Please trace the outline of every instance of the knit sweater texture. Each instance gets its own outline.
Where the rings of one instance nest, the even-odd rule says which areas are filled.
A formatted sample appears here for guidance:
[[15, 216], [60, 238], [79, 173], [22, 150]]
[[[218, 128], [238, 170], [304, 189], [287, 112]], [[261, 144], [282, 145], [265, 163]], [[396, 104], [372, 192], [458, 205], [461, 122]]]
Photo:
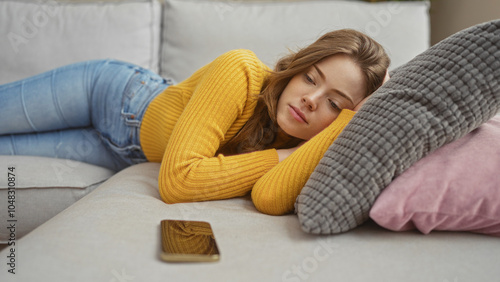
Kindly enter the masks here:
[[285, 214], [293, 211], [295, 199], [327, 149], [354, 115], [353, 111], [343, 110], [333, 123], [306, 143], [280, 163], [276, 149], [271, 149], [228, 156], [221, 154], [216, 155], [217, 150], [237, 134], [253, 113], [263, 84], [269, 73], [269, 68], [259, 60], [253, 52], [246, 50], [233, 50], [222, 55], [196, 72], [192, 76], [180, 83], [169, 87], [152, 101], [147, 109], [141, 127], [140, 142], [148, 161], [161, 163], [158, 180], [161, 199], [167, 203], [172, 203], [217, 200], [243, 196], [252, 191], [252, 199], [257, 209], [262, 212], [275, 215]]

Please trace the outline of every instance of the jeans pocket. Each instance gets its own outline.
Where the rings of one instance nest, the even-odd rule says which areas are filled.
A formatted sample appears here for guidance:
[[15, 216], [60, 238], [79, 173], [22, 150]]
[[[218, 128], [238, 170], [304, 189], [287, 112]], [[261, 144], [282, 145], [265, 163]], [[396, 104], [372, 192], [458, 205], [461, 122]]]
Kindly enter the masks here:
[[150, 102], [160, 93], [165, 89], [172, 84], [171, 80], [161, 78], [160, 76], [148, 70], [136, 66], [135, 72], [128, 82], [123, 95], [122, 104], [122, 109], [121, 113], [129, 126], [134, 126], [139, 127], [145, 111]]
[[144, 154], [140, 145], [132, 144], [125, 145], [121, 145], [117, 144], [111, 140], [105, 138], [104, 142], [105, 141], [112, 152], [115, 155], [122, 161], [130, 165], [146, 162], [147, 160]]

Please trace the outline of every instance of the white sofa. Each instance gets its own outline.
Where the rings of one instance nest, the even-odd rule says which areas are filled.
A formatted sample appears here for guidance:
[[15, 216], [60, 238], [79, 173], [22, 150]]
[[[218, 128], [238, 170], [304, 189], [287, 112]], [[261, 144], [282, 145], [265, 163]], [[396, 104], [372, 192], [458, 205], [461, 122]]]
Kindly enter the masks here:
[[[434, 232], [425, 236], [415, 232], [390, 232], [370, 222], [354, 230], [340, 235], [324, 236], [310, 235], [302, 231], [295, 215], [275, 217], [262, 214], [255, 209], [249, 197], [221, 201], [168, 205], [161, 201], [157, 189], [158, 163], [139, 164], [117, 173], [106, 169], [74, 161], [30, 156], [0, 156], [0, 242], [4, 244], [0, 253], [0, 281], [369, 281], [493, 281], [500, 277], [497, 261], [500, 245], [497, 238], [470, 233], [450, 232]], [[290, 49], [307, 44], [327, 30], [349, 27], [364, 31], [383, 43], [393, 60], [392, 69], [406, 62], [429, 46], [429, 2], [392, 2], [377, 4], [355, 1], [206, 1], [202, 0], [128, 1], [12, 1], [0, 1], [0, 35], [5, 39], [0, 42], [0, 84], [12, 81], [58, 66], [82, 60], [112, 57], [141, 65], [179, 81], [223, 52], [237, 48], [251, 49], [269, 65]], [[221, 254], [221, 261], [213, 263], [167, 263], [160, 260], [160, 222], [164, 219], [204, 220], [211, 223]], [[5, 177], [9, 171], [15, 173], [15, 180]]]

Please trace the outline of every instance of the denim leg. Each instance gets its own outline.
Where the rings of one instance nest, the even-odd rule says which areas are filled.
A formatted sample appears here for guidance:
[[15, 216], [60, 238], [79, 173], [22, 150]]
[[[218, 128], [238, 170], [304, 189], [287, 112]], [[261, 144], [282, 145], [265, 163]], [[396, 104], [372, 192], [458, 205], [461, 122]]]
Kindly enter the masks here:
[[[47, 156], [73, 159], [107, 167], [117, 170], [132, 164], [142, 162], [146, 160], [139, 143], [139, 130], [143, 115], [150, 101], [172, 83], [151, 72], [131, 64], [110, 60], [96, 60], [69, 65], [26, 79], [0, 86], [0, 144], [0, 154], [17, 154]], [[68, 148], [76, 149], [86, 143], [94, 145], [95, 149], [83, 154], [72, 153]]]
[[90, 128], [60, 130], [37, 133], [22, 134], [4, 135], [0, 136], [0, 155], [32, 155], [76, 160], [108, 168], [113, 170], [118, 171], [128, 166], [127, 163], [115, 157], [110, 149], [103, 143], [95, 129]]
[[70, 128], [87, 127], [91, 125], [90, 112], [91, 107], [90, 100], [94, 81], [99, 74], [102, 66], [107, 61], [90, 61], [66, 66], [25, 79], [0, 86], [0, 98], [2, 102], [0, 114], [0, 135], [8, 134], [42, 132]]
[[[95, 83], [92, 96], [92, 112], [91, 121], [93, 126], [101, 135], [102, 139], [113, 152], [116, 156], [125, 161], [130, 165], [137, 163], [144, 162], [146, 159], [140, 146], [140, 126], [146, 109], [152, 99], [173, 83], [171, 80], [165, 79], [150, 71], [137, 66], [116, 61], [110, 61], [106, 67], [114, 71], [103, 71], [99, 78]], [[121, 77], [127, 77], [126, 83], [121, 82]]]

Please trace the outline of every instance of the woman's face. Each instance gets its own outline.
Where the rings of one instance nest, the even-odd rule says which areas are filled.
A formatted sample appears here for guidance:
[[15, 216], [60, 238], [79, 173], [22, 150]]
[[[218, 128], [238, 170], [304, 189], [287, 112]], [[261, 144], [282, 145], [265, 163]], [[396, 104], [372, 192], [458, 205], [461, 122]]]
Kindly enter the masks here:
[[337, 117], [342, 109], [348, 109], [352, 110], [365, 96], [366, 90], [365, 79], [361, 70], [355, 62], [348, 55], [339, 54], [327, 58], [310, 67], [306, 72], [295, 75], [290, 81], [279, 98], [277, 110], [277, 120], [278, 124], [287, 134], [307, 141], [320, 132], [333, 122]]

